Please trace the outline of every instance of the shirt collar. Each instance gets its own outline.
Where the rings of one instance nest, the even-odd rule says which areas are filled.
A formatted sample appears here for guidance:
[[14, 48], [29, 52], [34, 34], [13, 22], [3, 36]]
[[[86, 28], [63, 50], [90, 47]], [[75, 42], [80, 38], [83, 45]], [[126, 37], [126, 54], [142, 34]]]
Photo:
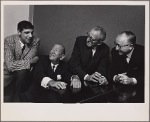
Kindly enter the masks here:
[[126, 57], [131, 58], [134, 48], [130, 51], [130, 53], [126, 55], [128, 56]]
[[22, 43], [20, 39], [19, 38], [20, 45], [21, 43], [21, 47], [22, 49], [25, 44]]
[[51, 67], [55, 66], [56, 68], [59, 64], [54, 65], [51, 61]]

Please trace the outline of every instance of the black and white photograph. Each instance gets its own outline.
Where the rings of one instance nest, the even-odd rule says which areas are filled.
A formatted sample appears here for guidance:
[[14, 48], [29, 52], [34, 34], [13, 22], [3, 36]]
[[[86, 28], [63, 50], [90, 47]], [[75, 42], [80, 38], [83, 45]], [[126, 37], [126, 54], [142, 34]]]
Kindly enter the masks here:
[[87, 121], [133, 121], [149, 121], [149, 116], [148, 112], [149, 108], [149, 1], [132, 1], [128, 2], [118, 1], [94, 1], [49, 1], [45, 2], [39, 1], [20, 1], [16, 2], [7, 1], [3, 1], [1, 7], [1, 82], [1, 97], [2, 115], [3, 121], [55, 121], [72, 121], [76, 121], [80, 120]]

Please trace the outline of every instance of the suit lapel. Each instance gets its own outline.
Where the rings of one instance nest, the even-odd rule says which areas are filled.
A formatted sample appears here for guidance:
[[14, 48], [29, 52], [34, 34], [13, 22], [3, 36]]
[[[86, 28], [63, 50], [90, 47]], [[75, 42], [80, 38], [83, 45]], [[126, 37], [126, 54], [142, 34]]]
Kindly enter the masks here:
[[25, 49], [21, 56], [21, 60], [22, 59], [27, 55], [31, 48], [30, 49], [30, 45], [28, 46], [29, 45], [25, 45]]
[[16, 46], [15, 44], [16, 47], [15, 48], [16, 58], [19, 59], [20, 59], [22, 54], [22, 50], [20, 42], [20, 39], [18, 35], [17, 35], [15, 39]]
[[95, 65], [95, 61], [96, 63], [98, 59], [99, 59], [101, 47], [99, 46], [98, 46], [94, 55], [90, 61], [88, 67], [89, 70], [93, 65], [94, 63]]

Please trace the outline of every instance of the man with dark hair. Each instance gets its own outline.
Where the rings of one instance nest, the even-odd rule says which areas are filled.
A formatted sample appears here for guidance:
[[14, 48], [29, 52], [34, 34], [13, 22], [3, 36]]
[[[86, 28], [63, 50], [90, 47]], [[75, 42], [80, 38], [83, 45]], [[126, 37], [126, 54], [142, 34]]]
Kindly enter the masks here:
[[136, 44], [136, 37], [133, 32], [129, 31], [123, 31], [125, 32], [121, 32], [117, 37], [115, 42], [115, 46], [112, 50], [111, 52], [112, 56], [112, 76], [114, 81], [123, 84], [129, 84], [131, 85], [140, 84], [140, 85], [144, 83], [144, 47], [140, 45]]
[[15, 98], [19, 98], [20, 94], [24, 92], [26, 89], [26, 85], [27, 79], [29, 76], [29, 74], [34, 63], [36, 63], [38, 59], [37, 54], [40, 40], [34, 36], [33, 37], [34, 26], [28, 21], [22, 21], [18, 23], [17, 31], [18, 29], [18, 34], [16, 34], [6, 37], [4, 41], [4, 91], [5, 89], [4, 93], [5, 95], [5, 92], [9, 91], [9, 88], [13, 88], [11, 87], [14, 86], [14, 95], [13, 95], [15, 99], [12, 100], [16, 101], [20, 101], [19, 100]]
[[[105, 85], [108, 84], [107, 77], [108, 70], [109, 54], [109, 48], [104, 42], [104, 41], [106, 37], [106, 33], [104, 29], [101, 27], [97, 26], [93, 28], [86, 34], [88, 34], [87, 36], [83, 36], [77, 37], [72, 54], [69, 62], [70, 66], [70, 70], [71, 70], [73, 74], [80, 78], [80, 79], [83, 84], [83, 81], [91, 81], [97, 83], [101, 85]], [[81, 83], [78, 83], [78, 87], [81, 87]]]

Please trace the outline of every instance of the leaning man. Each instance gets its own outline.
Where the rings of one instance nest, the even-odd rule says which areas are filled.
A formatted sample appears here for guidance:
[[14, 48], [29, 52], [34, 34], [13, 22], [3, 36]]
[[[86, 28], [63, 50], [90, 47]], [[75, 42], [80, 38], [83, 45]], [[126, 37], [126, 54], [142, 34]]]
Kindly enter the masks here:
[[10, 91], [11, 88], [13, 88], [13, 94], [10, 95], [12, 99], [6, 100], [7, 101], [14, 101], [19, 102], [21, 93], [25, 92], [27, 88], [26, 87], [29, 75], [32, 68], [33, 64], [37, 62], [38, 59], [37, 54], [40, 40], [34, 36], [33, 37], [34, 26], [28, 21], [20, 21], [17, 26], [18, 34], [16, 34], [6, 37], [4, 41], [4, 97], [7, 93], [6, 92]]
[[144, 48], [142, 45], [136, 44], [136, 37], [134, 33], [130, 31], [123, 31], [116, 37], [115, 46], [112, 50], [111, 52], [112, 56], [112, 74], [113, 80], [114, 82], [126, 85], [139, 85], [141, 88], [144, 84]]
[[[76, 38], [76, 40], [72, 54], [69, 62], [70, 66], [70, 70], [73, 72], [71, 73], [77, 76], [75, 77], [79, 77], [82, 83], [86, 83], [82, 81], [92, 82], [100, 85], [104, 85], [108, 84], [107, 77], [108, 70], [109, 56], [109, 48], [104, 42], [104, 41], [106, 37], [106, 33], [104, 29], [102, 27], [96, 26], [97, 27], [93, 27], [87, 34], [87, 36], [80, 36]], [[80, 85], [79, 87], [81, 87]]]

